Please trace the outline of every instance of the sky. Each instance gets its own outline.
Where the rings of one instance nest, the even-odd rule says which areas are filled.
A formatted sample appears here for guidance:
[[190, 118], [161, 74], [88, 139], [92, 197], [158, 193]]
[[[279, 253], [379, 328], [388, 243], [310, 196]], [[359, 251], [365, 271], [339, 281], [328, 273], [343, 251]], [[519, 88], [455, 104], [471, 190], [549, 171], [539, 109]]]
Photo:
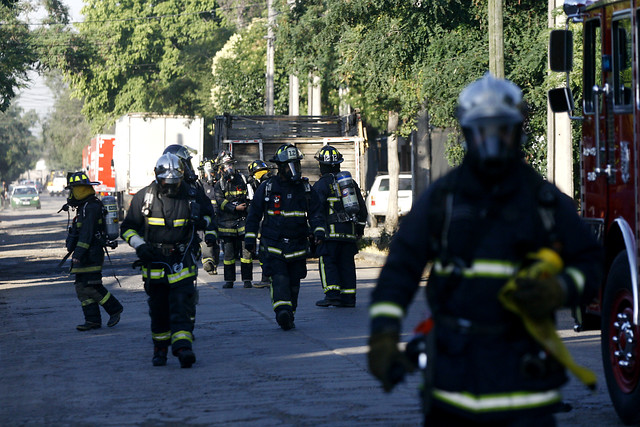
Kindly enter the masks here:
[[[24, 111], [35, 110], [38, 115], [41, 119], [45, 118], [49, 113], [53, 106], [53, 97], [51, 92], [44, 82], [36, 73], [31, 73], [32, 81], [29, 88], [19, 91], [19, 97], [16, 102]], [[69, 8], [72, 22], [82, 21], [83, 18], [80, 12], [84, 4], [82, 0], [68, 0], [63, 1]], [[38, 18], [31, 18], [37, 22]]]

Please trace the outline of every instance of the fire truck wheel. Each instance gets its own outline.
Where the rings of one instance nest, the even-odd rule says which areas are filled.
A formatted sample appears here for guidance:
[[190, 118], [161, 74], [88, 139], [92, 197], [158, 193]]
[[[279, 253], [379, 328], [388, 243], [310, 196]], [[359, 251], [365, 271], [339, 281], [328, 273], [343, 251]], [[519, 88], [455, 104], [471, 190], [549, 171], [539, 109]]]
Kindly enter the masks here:
[[602, 323], [601, 348], [604, 371], [609, 394], [618, 415], [625, 424], [640, 422], [640, 327], [633, 325], [633, 313], [634, 301], [626, 250], [617, 255], [612, 264], [607, 279], [603, 295], [602, 308]]

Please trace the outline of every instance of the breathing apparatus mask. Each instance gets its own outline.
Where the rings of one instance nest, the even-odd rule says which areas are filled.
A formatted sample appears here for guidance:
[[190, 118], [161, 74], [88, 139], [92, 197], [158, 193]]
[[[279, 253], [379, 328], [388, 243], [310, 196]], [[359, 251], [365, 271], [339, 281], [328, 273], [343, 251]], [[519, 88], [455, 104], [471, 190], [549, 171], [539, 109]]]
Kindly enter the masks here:
[[170, 197], [173, 197], [177, 195], [184, 176], [183, 165], [181, 161], [176, 155], [169, 153], [162, 155], [158, 160], [154, 170], [156, 177], [156, 181], [159, 185], [162, 193]]

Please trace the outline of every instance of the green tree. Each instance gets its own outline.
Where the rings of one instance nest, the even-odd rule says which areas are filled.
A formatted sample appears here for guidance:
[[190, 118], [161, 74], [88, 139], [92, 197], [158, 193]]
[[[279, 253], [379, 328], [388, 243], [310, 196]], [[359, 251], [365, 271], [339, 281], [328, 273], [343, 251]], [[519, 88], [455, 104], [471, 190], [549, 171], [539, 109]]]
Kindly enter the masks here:
[[[216, 53], [213, 62], [213, 87], [211, 93], [213, 108], [216, 114], [228, 113], [251, 115], [263, 115], [265, 111], [266, 34], [267, 32], [266, 19], [261, 18], [253, 21], [248, 27], [233, 35], [227, 42], [223, 48]], [[276, 67], [275, 86], [275, 106], [276, 114], [286, 114], [288, 107], [288, 77], [283, 67]], [[281, 59], [276, 50], [276, 62], [280, 63]]]
[[170, 0], [151, 2], [140, 0], [88, 0], [83, 10], [85, 20], [79, 27], [79, 35], [71, 35], [72, 46], [63, 46], [57, 56], [75, 97], [84, 99], [83, 113], [88, 117], [95, 133], [113, 123], [120, 115], [131, 112], [145, 112], [210, 116], [211, 58], [230, 36], [230, 30], [220, 26], [215, 0]]
[[34, 167], [37, 160], [40, 156], [41, 152], [41, 147], [37, 140], [32, 134], [31, 129], [35, 127], [38, 119], [36, 113], [32, 111], [25, 113], [21, 108], [11, 104], [5, 111], [0, 113], [0, 180], [10, 182], [18, 178], [21, 173]]
[[43, 125], [43, 138], [48, 166], [52, 169], [73, 171], [82, 168], [82, 149], [88, 145], [92, 136], [91, 129], [82, 112], [83, 104], [82, 100], [72, 98], [70, 88], [63, 82], [61, 74], [50, 74], [46, 80], [47, 84], [55, 95], [55, 101], [52, 112]]

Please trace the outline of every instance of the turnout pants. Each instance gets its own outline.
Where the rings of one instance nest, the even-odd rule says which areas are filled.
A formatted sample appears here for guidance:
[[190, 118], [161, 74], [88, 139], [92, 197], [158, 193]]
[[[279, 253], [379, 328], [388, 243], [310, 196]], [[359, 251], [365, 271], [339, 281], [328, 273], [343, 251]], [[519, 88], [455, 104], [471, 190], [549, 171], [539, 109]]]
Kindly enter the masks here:
[[241, 269], [241, 279], [244, 281], [253, 281], [253, 264], [251, 252], [247, 251], [244, 246], [244, 235], [239, 236], [224, 236], [222, 237], [224, 244], [224, 281], [230, 282], [234, 282], [236, 277], [236, 258], [240, 257]]
[[356, 270], [354, 257], [357, 252], [357, 248], [356, 243], [343, 241], [329, 240], [325, 240], [320, 246], [318, 250], [319, 258], [319, 269], [323, 290], [327, 298], [339, 298], [346, 303], [355, 303], [356, 299]]
[[[192, 348], [193, 336], [193, 326], [192, 316], [195, 316], [195, 283], [197, 272], [195, 265], [185, 268], [180, 272], [167, 275], [163, 268], [155, 268], [157, 264], [152, 264], [151, 268], [143, 267], [143, 276], [145, 280], [145, 290], [148, 296], [149, 313], [151, 318], [151, 328], [153, 344], [157, 348], [168, 348], [170, 344], [174, 355], [182, 348]], [[179, 276], [186, 276], [181, 280]]]
[[303, 258], [290, 261], [286, 261], [269, 254], [265, 255], [264, 271], [267, 276], [271, 278], [271, 297], [273, 309], [276, 314], [282, 310], [288, 310], [294, 315], [297, 307], [301, 279], [305, 278], [307, 274], [306, 263], [306, 258]]
[[123, 310], [121, 303], [102, 285], [102, 276], [101, 272], [94, 272], [92, 273], [77, 273], [75, 277], [75, 288], [77, 297], [81, 303], [85, 321], [101, 324], [101, 318], [100, 307], [101, 305], [110, 316]]

